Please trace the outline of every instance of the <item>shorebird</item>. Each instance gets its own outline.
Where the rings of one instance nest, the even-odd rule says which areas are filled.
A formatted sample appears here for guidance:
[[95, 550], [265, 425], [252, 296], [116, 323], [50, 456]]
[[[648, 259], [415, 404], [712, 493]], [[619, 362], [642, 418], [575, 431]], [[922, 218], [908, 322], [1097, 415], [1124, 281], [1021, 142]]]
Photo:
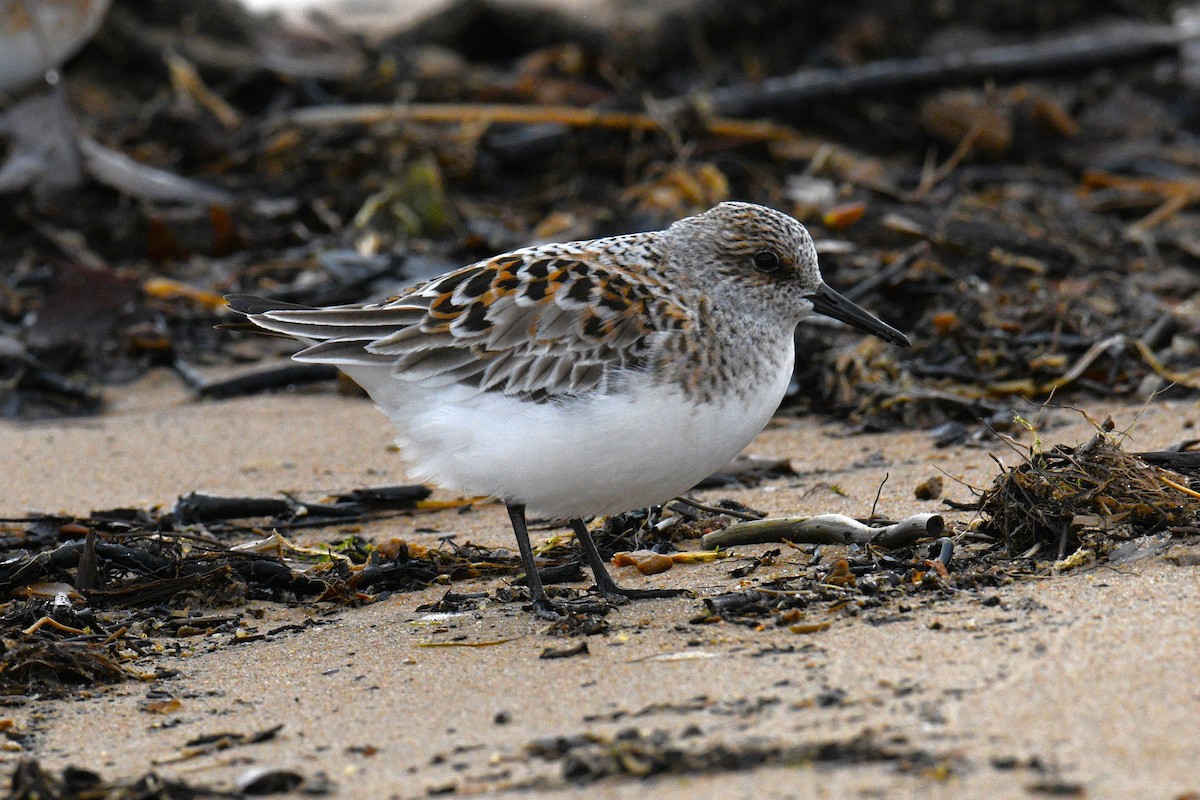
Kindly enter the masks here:
[[553, 517], [570, 519], [601, 594], [609, 603], [681, 593], [671, 589], [624, 589], [610, 577], [584, 520], [660, 503], [686, 491], [735, 457], [764, 427], [783, 398], [793, 372], [795, 327], [810, 313], [824, 314], [900, 347], [909, 339], [823, 283], [812, 238], [795, 218], [759, 205], [728, 201], [659, 231], [517, 249], [442, 275], [381, 303], [312, 308], [243, 295], [228, 296], [229, 307], [264, 329], [293, 336], [307, 346], [293, 357], [298, 361], [335, 364], [362, 386], [398, 429], [397, 441], [416, 478], [463, 492], [499, 497], [507, 505], [536, 614], [556, 620], [563, 609], [545, 597], [526, 528], [526, 508]]

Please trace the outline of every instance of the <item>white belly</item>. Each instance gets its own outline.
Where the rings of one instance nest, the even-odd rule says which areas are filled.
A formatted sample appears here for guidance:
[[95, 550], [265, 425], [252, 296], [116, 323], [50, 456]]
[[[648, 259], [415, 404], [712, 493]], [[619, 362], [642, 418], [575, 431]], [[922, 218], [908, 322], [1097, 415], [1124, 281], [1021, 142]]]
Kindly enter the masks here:
[[645, 387], [629, 393], [592, 396], [567, 403], [529, 403], [495, 393], [480, 394], [464, 387], [426, 388], [377, 373], [364, 375], [352, 366], [347, 371], [362, 384], [399, 429], [397, 441], [416, 478], [470, 494], [489, 495], [525, 504], [536, 514], [567, 518], [613, 514], [663, 502], [685, 491], [726, 464], [762, 430], [783, 397], [790, 371], [782, 371], [778, 379], [745, 399], [734, 396], [724, 402], [697, 406], [672, 386]]

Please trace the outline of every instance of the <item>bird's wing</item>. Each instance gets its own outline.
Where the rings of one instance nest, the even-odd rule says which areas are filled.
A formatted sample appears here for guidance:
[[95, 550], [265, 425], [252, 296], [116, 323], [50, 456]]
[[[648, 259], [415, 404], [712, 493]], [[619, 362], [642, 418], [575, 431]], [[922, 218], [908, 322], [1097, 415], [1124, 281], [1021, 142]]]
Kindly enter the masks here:
[[[297, 337], [311, 346], [295, 355], [299, 361], [387, 367], [397, 379], [433, 385], [468, 384], [483, 390], [541, 399], [602, 388], [616, 370], [640, 367], [656, 340], [688, 331], [694, 321], [686, 308], [670, 299], [651, 267], [656, 254], [649, 248], [633, 248], [617, 257], [578, 243], [521, 249], [446, 274], [383, 303], [312, 309], [237, 294], [228, 298], [229, 306], [263, 328]], [[621, 266], [637, 258], [649, 259], [649, 271]]]

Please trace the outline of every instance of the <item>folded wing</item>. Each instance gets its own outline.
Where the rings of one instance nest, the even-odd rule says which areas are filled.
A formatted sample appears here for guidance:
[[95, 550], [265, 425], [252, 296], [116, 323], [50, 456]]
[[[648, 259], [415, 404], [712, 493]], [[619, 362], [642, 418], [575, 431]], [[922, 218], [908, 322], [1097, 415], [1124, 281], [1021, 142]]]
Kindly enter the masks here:
[[293, 336], [310, 345], [295, 356], [299, 361], [386, 368], [398, 380], [422, 382], [426, 386], [457, 384], [537, 399], [602, 389], [618, 370], [639, 368], [663, 338], [684, 333], [692, 323], [687, 311], [667, 298], [659, 285], [609, 264], [578, 244], [517, 251], [457, 270], [380, 304], [310, 308], [243, 295], [227, 297], [230, 308], [265, 329]]

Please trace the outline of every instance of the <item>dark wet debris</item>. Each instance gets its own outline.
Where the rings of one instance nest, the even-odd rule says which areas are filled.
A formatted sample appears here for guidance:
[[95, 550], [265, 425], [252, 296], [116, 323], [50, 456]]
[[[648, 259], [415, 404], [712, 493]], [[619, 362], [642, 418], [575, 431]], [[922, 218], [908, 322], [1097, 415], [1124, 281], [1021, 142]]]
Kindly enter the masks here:
[[[431, 490], [422, 484], [363, 488], [332, 498], [332, 502], [303, 503], [291, 498], [222, 497], [193, 492], [179, 498], [165, 523], [228, 522], [232, 520], [265, 517], [272, 518], [273, 527], [302, 524], [317, 526], [336, 520], [345, 521], [363, 520], [373, 512], [389, 510], [410, 511], [417, 509], [419, 503], [430, 496]], [[222, 526], [209, 526], [210, 532], [220, 533]]]
[[221, 800], [282, 794], [293, 792], [308, 796], [324, 796], [336, 791], [335, 785], [321, 772], [309, 777], [291, 770], [260, 768], [248, 770], [237, 780], [235, 788], [218, 788], [199, 782], [166, 778], [152, 771], [136, 779], [106, 780], [96, 771], [69, 765], [57, 774], [42, 767], [36, 759], [25, 759], [17, 762], [10, 778], [11, 788], [5, 800]]
[[261, 369], [221, 380], [207, 380], [197, 376], [190, 370], [184, 371], [185, 364], [177, 362], [174, 366], [202, 399], [219, 400], [293, 388], [310, 384], [330, 382], [338, 378], [339, 372], [335, 366], [318, 364], [288, 364], [283, 366]]
[[41, 767], [38, 761], [30, 759], [18, 762], [10, 778], [11, 788], [6, 800], [213, 800], [236, 797], [240, 795], [178, 780], [164, 778], [152, 772], [135, 780], [108, 782], [92, 770], [69, 766], [57, 775]]
[[694, 488], [700, 490], [717, 488], [755, 486], [766, 480], [797, 476], [788, 458], [772, 458], [743, 454], [734, 459], [730, 464], [705, 479]]
[[435, 613], [455, 613], [477, 609], [489, 598], [489, 594], [485, 592], [471, 592], [463, 593], [449, 590], [437, 601], [417, 606], [415, 610], [420, 612]]
[[[1099, 16], [1088, 4], [1005, 3], [1003, 9], [851, 3], [811, 10], [807, 4], [759, 3], [750, 15], [740, 0], [687, 4], [626, 18], [460, 0], [408, 30], [373, 40], [347, 34], [329, 19], [299, 35], [230, 3], [117, 2], [95, 40], [63, 69], [67, 100], [85, 132], [83, 182], [65, 192], [12, 189], [0, 236], [0, 415], [23, 419], [97, 413], [106, 387], [166, 366], [206, 400], [330, 379], [330, 370], [272, 366], [282, 347], [222, 330], [221, 294], [240, 290], [318, 306], [385, 296], [427, 276], [524, 244], [650, 229], [729, 197], [771, 203], [803, 219], [821, 246], [823, 271], [830, 283], [910, 334], [915, 347], [901, 352], [815, 320], [800, 327], [792, 409], [834, 412], [867, 430], [957, 423], [939, 441], [967, 441], [1027, 398], [1144, 397], [1154, 388], [1187, 397], [1200, 390], [1195, 225], [1200, 172], [1191, 156], [1196, 71], [1166, 2], [1111, 5]], [[119, 169], [121, 155], [188, 182], [151, 182], [145, 170]], [[150, 194], [174, 186], [177, 197]]]
[[[3, 521], [0, 542], [0, 691], [8, 694], [52, 693], [97, 683], [155, 678], [154, 655], [175, 652], [191, 636], [226, 644], [246, 644], [287, 631], [259, 631], [247, 609], [254, 602], [323, 602], [335, 607], [367, 603], [387, 594], [490, 576], [509, 576], [509, 584], [490, 593], [453, 588], [419, 611], [455, 613], [483, 608], [484, 603], [529, 603], [516, 554], [509, 548], [489, 549], [447, 538], [432, 547], [396, 539], [372, 542], [353, 536], [317, 544], [299, 544], [288, 530], [334, 526], [420, 512], [429, 490], [419, 486], [366, 488], [309, 503], [296, 498], [243, 498], [188, 494], [170, 510], [111, 509], [80, 518], [47, 516]], [[1024, 462], [1003, 471], [978, 500], [979, 525], [957, 523], [893, 544], [790, 545], [752, 554], [727, 556], [728, 578], [743, 582], [738, 589], [706, 597], [691, 624], [722, 622], [808, 634], [825, 630], [841, 619], [855, 616], [870, 624], [887, 624], [912, 606], [967, 593], [982, 594], [1012, 581], [1095, 562], [1126, 563], [1166, 552], [1174, 542], [1195, 537], [1200, 501], [1187, 476], [1154, 466], [1123, 450], [1110, 422], [1083, 446], [1046, 448], [1037, 438]], [[664, 507], [608, 518], [595, 534], [601, 551], [640, 565], [638, 557], [708, 561], [713, 553], [696, 551], [694, 539], [730, 523], [722, 501], [711, 507], [675, 502]], [[574, 612], [544, 631], [553, 636], [591, 636], [608, 632], [607, 607], [590, 594], [576, 543], [567, 535], [538, 552], [549, 594]], [[1188, 465], [1187, 453], [1149, 457]], [[735, 504], [730, 513], [753, 517], [754, 511]], [[587, 652], [578, 645], [550, 658]]]
[[[529, 603], [515, 549], [482, 547], [445, 538], [432, 547], [399, 539], [369, 541], [353, 535], [315, 544], [300, 543], [293, 530], [327, 528], [422, 512], [430, 491], [423, 485], [364, 487], [330, 498], [309, 501], [294, 497], [229, 497], [190, 492], [169, 510], [128, 508], [97, 511], [86, 517], [42, 516], [0, 521], [0, 686], [0, 694], [55, 693], [90, 684], [156, 677], [154, 654], [177, 652], [179, 642], [194, 636], [240, 646], [286, 632], [283, 628], [260, 632], [248, 610], [256, 602], [317, 602], [346, 607], [371, 602], [389, 594], [490, 576], [509, 576], [512, 583], [491, 593], [448, 589], [441, 599], [417, 609], [430, 612], [457, 612], [479, 608], [484, 602]], [[561, 636], [595, 635], [608, 631], [607, 604], [597, 603], [585, 588], [562, 585], [589, 582], [573, 537], [540, 551], [538, 561], [551, 596], [578, 610], [546, 631]], [[681, 505], [670, 535], [646, 523], [662, 519], [642, 512], [611, 520], [599, 539], [610, 552], [628, 541], [671, 548], [672, 536], [691, 535], [725, 524], [720, 514]], [[427, 507], [437, 510], [455, 505], [438, 501]]]
[[[1019, 580], [1093, 564], [1119, 565], [1166, 553], [1179, 544], [1193, 542], [1200, 531], [1200, 496], [1189, 476], [1155, 465], [1167, 462], [1187, 470], [1195, 460], [1190, 453], [1149, 453], [1150, 464], [1138, 454], [1125, 451], [1110, 419], [1084, 444], [1047, 446], [1036, 434], [1021, 463], [1001, 469], [991, 487], [981, 490], [977, 502], [959, 505], [979, 513], [977, 522], [953, 522], [944, 532], [890, 548], [876, 545], [810, 546], [731, 558], [730, 578], [753, 580], [765, 565], [791, 573], [703, 599], [704, 610], [689, 621], [696, 625], [723, 621], [758, 628], [770, 626], [802, 634], [825, 630], [840, 618], [857, 617], [870, 624], [886, 624], [915, 603], [932, 602], [967, 592], [975, 594]], [[983, 597], [983, 605], [998, 605], [998, 597]]]
[[[3, 521], [0, 553], [0, 694], [54, 693], [75, 686], [154, 677], [153, 655], [178, 650], [174, 644], [193, 636], [220, 635], [221, 640], [237, 645], [279, 633], [257, 631], [245, 609], [255, 601], [362, 604], [394, 591], [409, 591], [430, 585], [488, 575], [513, 574], [519, 570], [516, 554], [446, 541], [432, 548], [396, 539], [373, 543], [351, 536], [323, 544], [303, 546], [263, 528], [285, 528], [303, 509], [305, 527], [334, 526], [383, 514], [412, 513], [429, 490], [419, 486], [363, 489], [334, 499], [327, 507], [338, 512], [319, 515], [320, 502], [306, 507], [291, 498], [218, 498], [193, 494], [183, 498], [172, 512], [120, 508], [80, 518], [44, 517]], [[264, 527], [247, 525], [251, 516]]]
[[769, 765], [793, 766], [850, 767], [874, 763], [892, 764], [898, 771], [949, 774], [956, 768], [954, 757], [940, 757], [911, 745], [901, 737], [889, 738], [866, 732], [850, 739], [803, 743], [785, 743], [759, 739], [731, 742], [697, 743], [663, 730], [647, 732], [630, 727], [610, 737], [591, 733], [538, 740], [527, 745], [528, 754], [550, 761], [561, 761], [563, 779], [572, 783], [587, 783], [614, 777], [643, 779], [665, 774], [680, 775], [741, 771]]
[[752, 586], [703, 598], [704, 609], [689, 621], [696, 626], [721, 621], [757, 628], [769, 626], [801, 634], [818, 632], [847, 617], [859, 617], [869, 624], [889, 617], [907, 602], [930, 601], [950, 597], [961, 591], [975, 591], [1003, 585], [1038, 571], [1036, 562], [1012, 560], [997, 541], [984, 537], [982, 541], [961, 542], [951, 570], [940, 557], [947, 557], [949, 538], [891, 549], [875, 546], [809, 547], [792, 550], [784, 558], [778, 549], [743, 560], [731, 571], [733, 577], [748, 578], [767, 564], [777, 573], [786, 568], [786, 574], [755, 582]]
[[234, 748], [255, 745], [274, 740], [280, 731], [284, 728], [284, 724], [277, 724], [270, 727], [248, 733], [236, 732], [221, 732], [202, 735], [189, 740], [172, 757], [165, 759], [160, 763], [172, 763], [189, 760]]
[[586, 655], [590, 652], [586, 640], [569, 647], [561, 648], [544, 648], [539, 655], [539, 659], [549, 660], [575, 657], [579, 655]]
[[[605, 518], [602, 525], [592, 532], [601, 555], [610, 559], [615, 553], [643, 551], [667, 555], [678, 550], [680, 544], [703, 537], [707, 533], [724, 528], [732, 518], [762, 518], [764, 514], [734, 501], [721, 500], [710, 506], [700, 506], [675, 500], [661, 507], [637, 510]], [[718, 476], [728, 474], [721, 471]]]

